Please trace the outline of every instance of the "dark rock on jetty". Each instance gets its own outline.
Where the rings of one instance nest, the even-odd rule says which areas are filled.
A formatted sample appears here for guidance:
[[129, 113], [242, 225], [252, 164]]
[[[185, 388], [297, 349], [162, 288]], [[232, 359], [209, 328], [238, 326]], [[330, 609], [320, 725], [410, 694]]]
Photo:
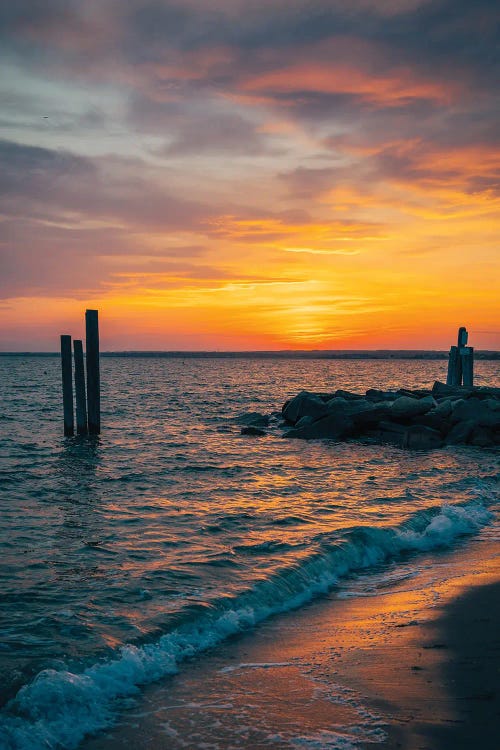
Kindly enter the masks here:
[[500, 445], [500, 388], [451, 386], [436, 381], [432, 390], [425, 389], [389, 391], [369, 389], [364, 396], [340, 390], [330, 394], [304, 391], [285, 403], [282, 409], [282, 416], [289, 427], [282, 437], [306, 439], [337, 439], [367, 437], [379, 442], [392, 444], [402, 448], [420, 450], [434, 449], [446, 445], [468, 444], [473, 446], [486, 447]]
[[270, 421], [270, 417], [264, 414], [257, 412], [251, 412], [247, 413], [241, 414], [233, 420], [238, 424], [243, 425], [241, 432], [242, 435], [255, 436], [264, 436], [268, 434], [264, 428], [268, 426]]
[[258, 436], [266, 436], [267, 432], [261, 428], [250, 425], [250, 426], [243, 427], [241, 430], [241, 434], [243, 435]]

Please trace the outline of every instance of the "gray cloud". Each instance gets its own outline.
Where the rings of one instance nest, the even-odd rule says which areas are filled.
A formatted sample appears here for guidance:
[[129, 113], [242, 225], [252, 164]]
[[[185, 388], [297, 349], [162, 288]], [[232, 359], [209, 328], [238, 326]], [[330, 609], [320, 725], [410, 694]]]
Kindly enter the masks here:
[[209, 210], [194, 201], [183, 200], [170, 194], [163, 188], [146, 177], [144, 165], [139, 161], [128, 161], [112, 157], [95, 159], [79, 156], [63, 151], [23, 145], [6, 141], [0, 141], [0, 155], [4, 168], [0, 176], [0, 208], [13, 215], [31, 214], [41, 218], [55, 218], [65, 211], [74, 213], [82, 218], [86, 217], [125, 222], [132, 228], [165, 229], [188, 228], [193, 226], [208, 214]]

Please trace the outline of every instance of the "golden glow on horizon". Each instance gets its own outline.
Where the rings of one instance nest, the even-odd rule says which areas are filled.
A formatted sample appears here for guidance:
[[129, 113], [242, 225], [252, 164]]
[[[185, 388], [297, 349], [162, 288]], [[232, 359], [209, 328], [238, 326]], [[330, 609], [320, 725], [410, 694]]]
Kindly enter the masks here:
[[[399, 27], [399, 8], [378, 17], [374, 3], [364, 29], [364, 14], [354, 17], [349, 2], [317, 20], [321, 34], [301, 37], [310, 8], [289, 20], [294, 32], [277, 45], [272, 40], [279, 12], [241, 12], [248, 48], [221, 27], [214, 35], [201, 4], [192, 3], [183, 22], [197, 30], [200, 45], [170, 43], [167, 29], [164, 44], [151, 43], [148, 55], [138, 54], [156, 23], [151, 20], [130, 61], [122, 52], [141, 25], [127, 26], [134, 14], [105, 11], [98, 2], [77, 24], [62, 18], [26, 27], [27, 40], [41, 45], [38, 59], [54, 59], [54, 68], [39, 70], [19, 53], [9, 64], [9, 80], [14, 78], [36, 115], [23, 103], [13, 120], [19, 132], [1, 131], [11, 163], [5, 179], [11, 188], [0, 217], [6, 261], [0, 307], [1, 349], [57, 349], [59, 332], [78, 331], [84, 307], [99, 307], [104, 349], [447, 348], [459, 325], [467, 325], [475, 348], [500, 349], [498, 248], [500, 230], [499, 155], [491, 122], [481, 120], [482, 112], [496, 114], [490, 89], [478, 87], [490, 68], [477, 72], [461, 54], [461, 31], [455, 40], [464, 69], [440, 71], [420, 62], [431, 42], [420, 49], [411, 29]], [[412, 55], [406, 57], [396, 40], [408, 33]], [[60, 119], [37, 112], [42, 105], [61, 115]], [[79, 49], [86, 54], [67, 65], [66, 58]], [[345, 11], [350, 23], [333, 24]]]

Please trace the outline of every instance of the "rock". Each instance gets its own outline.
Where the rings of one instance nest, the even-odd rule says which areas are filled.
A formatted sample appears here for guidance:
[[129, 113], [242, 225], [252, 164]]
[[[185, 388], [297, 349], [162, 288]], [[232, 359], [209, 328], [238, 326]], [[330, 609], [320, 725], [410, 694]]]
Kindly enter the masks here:
[[500, 425], [500, 403], [493, 399], [482, 400], [472, 396], [466, 400], [459, 400], [453, 406], [451, 418], [453, 423], [468, 421], [473, 421], [479, 425], [495, 427], [494, 426]]
[[393, 418], [405, 420], [426, 413], [436, 406], [436, 403], [432, 396], [428, 396], [419, 399], [407, 396], [401, 396], [393, 402], [390, 408], [390, 416]]
[[365, 397], [364, 396], [340, 389], [335, 392], [334, 397], [337, 398], [342, 398], [348, 401], [353, 400], [357, 400], [362, 399]]
[[405, 433], [403, 440], [403, 447], [412, 450], [430, 450], [438, 448], [443, 445], [443, 440], [441, 434], [436, 430], [423, 425], [415, 425], [408, 428]]
[[443, 435], [447, 433], [450, 427], [449, 422], [447, 418], [443, 418], [440, 414], [436, 414], [436, 409], [430, 411], [426, 414], [417, 416], [412, 419], [412, 423], [415, 425], [419, 425], [429, 427], [439, 432]]
[[438, 381], [435, 381], [432, 390], [432, 395], [436, 398], [444, 396], [448, 397], [453, 396], [460, 398], [468, 397], [472, 392], [473, 388], [468, 386], [453, 386], [442, 383]]
[[266, 431], [254, 426], [246, 426], [241, 429], [241, 435], [258, 436], [265, 436], [268, 434]]
[[256, 412], [249, 412], [237, 416], [234, 421], [239, 424], [246, 425], [250, 425], [258, 427], [264, 427], [269, 425], [270, 418], [266, 415]]
[[313, 417], [312, 417], [308, 415], [305, 416], [300, 418], [297, 422], [295, 426], [297, 428], [303, 427], [315, 421]]
[[391, 391], [384, 391], [376, 389], [368, 389], [365, 396], [368, 400], [377, 402], [388, 401], [395, 401], [398, 397], [398, 393]]
[[397, 391], [397, 395], [403, 396], [407, 396], [420, 399], [424, 397], [432, 395], [431, 389], [406, 389], [402, 388]]
[[450, 386], [435, 380], [432, 391], [433, 396], [436, 398], [444, 396], [453, 396], [463, 398], [467, 398], [471, 395], [473, 395], [477, 398], [482, 399], [489, 398], [500, 399], [500, 388], [487, 386], [476, 386], [472, 387], [468, 386]]
[[349, 408], [348, 413], [354, 424], [355, 428], [359, 430], [372, 427], [376, 425], [382, 420], [387, 418], [390, 413], [390, 408], [388, 404], [384, 403], [371, 403], [367, 400], [364, 404], [357, 402], [354, 404], [354, 408]]
[[316, 394], [306, 391], [302, 391], [294, 398], [289, 401], [284, 405], [282, 413], [284, 418], [290, 423], [295, 424], [302, 417], [307, 415], [316, 419], [326, 414], [328, 410], [324, 401]]
[[487, 427], [480, 425], [476, 425], [473, 429], [470, 435], [468, 440], [469, 444], [480, 447], [489, 447], [495, 445], [495, 438], [493, 430]]
[[407, 428], [399, 423], [393, 422], [389, 420], [383, 420], [379, 423], [379, 427], [382, 431], [396, 433], [403, 436], [406, 432]]
[[454, 425], [448, 433], [445, 439], [445, 445], [453, 445], [466, 444], [473, 431], [476, 426], [476, 422], [472, 421], [462, 421]]
[[334, 397], [326, 402], [327, 412], [333, 412], [337, 410], [346, 411], [348, 406], [348, 401], [341, 397]]
[[399, 448], [403, 448], [404, 431], [400, 432], [387, 429], [378, 429], [376, 430], [370, 430], [366, 432], [366, 435], [378, 443], [389, 444]]
[[283, 435], [283, 437], [305, 439], [335, 439], [350, 434], [353, 429], [353, 423], [345, 411], [336, 410], [336, 412], [327, 414], [321, 418], [303, 426], [293, 428]]
[[452, 411], [452, 404], [451, 400], [447, 396], [447, 398], [438, 403], [436, 407], [430, 413], [437, 416], [444, 418], [448, 417]]

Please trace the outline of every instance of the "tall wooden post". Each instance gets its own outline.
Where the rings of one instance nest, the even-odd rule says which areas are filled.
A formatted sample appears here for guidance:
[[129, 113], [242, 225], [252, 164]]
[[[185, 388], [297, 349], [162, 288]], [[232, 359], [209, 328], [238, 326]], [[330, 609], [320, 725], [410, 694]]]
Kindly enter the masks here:
[[64, 426], [64, 436], [72, 436], [74, 433], [73, 394], [72, 375], [72, 360], [71, 335], [60, 335], [61, 351], [62, 382], [63, 400]]
[[99, 353], [98, 310], [86, 310], [85, 318], [86, 320], [86, 355], [87, 377], [87, 396], [88, 430], [89, 434], [100, 434], [100, 386]]
[[447, 384], [452, 386], [461, 385], [462, 375], [462, 369], [461, 360], [458, 347], [453, 345], [450, 349], [449, 355], [447, 379]]
[[86, 435], [88, 431], [87, 424], [86, 392], [85, 385], [85, 376], [84, 367], [83, 348], [81, 340], [74, 340], [73, 344], [74, 350], [74, 363], [75, 371], [74, 375], [75, 381], [76, 412], [77, 435]]
[[474, 371], [474, 347], [464, 347], [461, 356], [463, 376], [463, 385], [473, 387]]
[[466, 327], [459, 327], [458, 334], [457, 345], [450, 348], [448, 365], [447, 382], [448, 385], [461, 386], [463, 381], [464, 386], [473, 386], [473, 367], [474, 351], [473, 347], [467, 346], [468, 338], [468, 333]]

